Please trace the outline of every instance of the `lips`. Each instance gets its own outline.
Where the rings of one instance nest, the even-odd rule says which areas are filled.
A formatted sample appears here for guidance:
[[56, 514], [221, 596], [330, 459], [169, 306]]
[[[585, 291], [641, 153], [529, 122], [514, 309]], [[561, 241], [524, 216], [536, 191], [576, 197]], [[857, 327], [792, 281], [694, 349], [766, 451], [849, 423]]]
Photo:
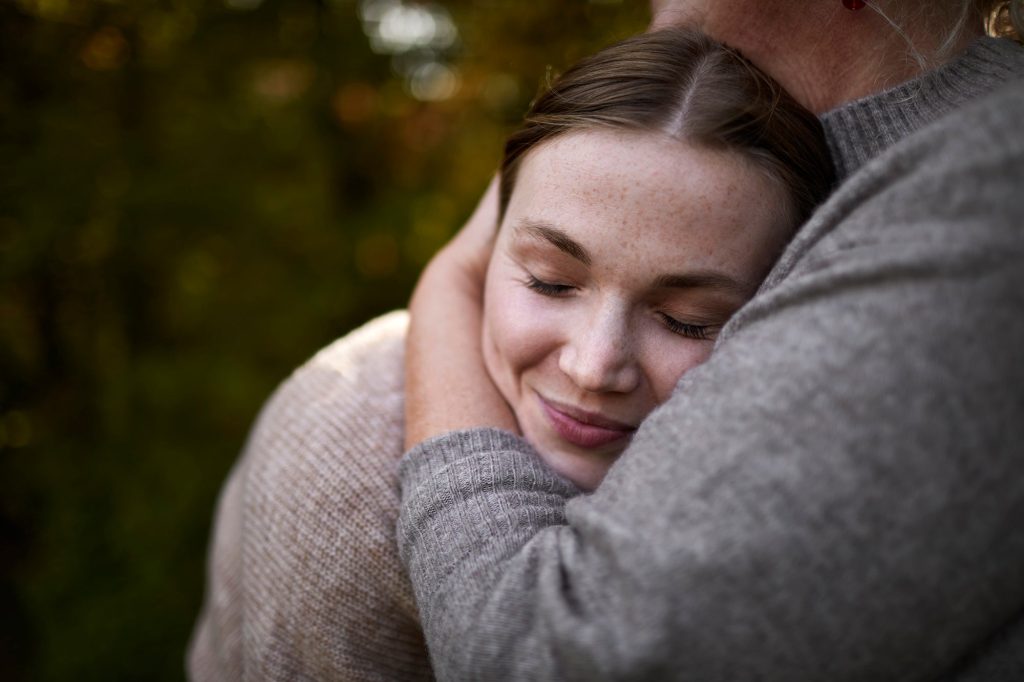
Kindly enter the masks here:
[[629, 425], [592, 413], [558, 403], [551, 403], [538, 395], [540, 404], [554, 430], [566, 441], [579, 447], [591, 449], [596, 448], [629, 438], [636, 429]]

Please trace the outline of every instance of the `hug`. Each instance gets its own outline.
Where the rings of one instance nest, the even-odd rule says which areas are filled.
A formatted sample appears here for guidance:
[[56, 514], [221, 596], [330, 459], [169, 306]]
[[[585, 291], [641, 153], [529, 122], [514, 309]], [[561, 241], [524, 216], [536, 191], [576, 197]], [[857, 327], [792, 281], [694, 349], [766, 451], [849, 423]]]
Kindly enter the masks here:
[[426, 269], [406, 311], [380, 317], [322, 350], [288, 379], [268, 402], [220, 496], [210, 548], [207, 596], [188, 654], [191, 679], [718, 680], [1024, 680], [1024, 459], [1024, 201], [1024, 63], [1022, 3], [973, 0], [654, 0], [651, 30], [588, 57], [550, 84], [509, 139], [500, 172], [466, 226]]

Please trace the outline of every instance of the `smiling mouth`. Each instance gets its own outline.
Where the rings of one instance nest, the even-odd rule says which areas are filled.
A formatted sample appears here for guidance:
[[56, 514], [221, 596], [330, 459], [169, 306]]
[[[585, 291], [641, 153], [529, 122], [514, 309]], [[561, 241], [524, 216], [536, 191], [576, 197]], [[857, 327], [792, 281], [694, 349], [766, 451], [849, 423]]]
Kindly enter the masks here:
[[601, 416], [564, 405], [550, 402], [538, 395], [538, 399], [549, 422], [557, 433], [566, 441], [578, 447], [592, 449], [627, 439], [635, 432], [636, 428]]

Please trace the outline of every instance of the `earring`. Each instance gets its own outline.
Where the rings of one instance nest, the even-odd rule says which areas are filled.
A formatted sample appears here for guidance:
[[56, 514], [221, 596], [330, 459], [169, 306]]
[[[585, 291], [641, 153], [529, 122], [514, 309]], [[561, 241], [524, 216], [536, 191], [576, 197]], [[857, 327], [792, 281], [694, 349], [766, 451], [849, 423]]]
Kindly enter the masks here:
[[862, 9], [866, 6], [866, 2], [863, 0], [841, 0], [844, 7], [849, 10], [853, 11], [857, 11]]

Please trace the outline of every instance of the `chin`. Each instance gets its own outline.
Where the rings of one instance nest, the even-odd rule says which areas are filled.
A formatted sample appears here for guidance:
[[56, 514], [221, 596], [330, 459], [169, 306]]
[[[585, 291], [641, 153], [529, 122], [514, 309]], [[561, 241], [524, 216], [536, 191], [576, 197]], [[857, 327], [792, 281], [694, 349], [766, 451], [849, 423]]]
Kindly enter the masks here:
[[600, 485], [611, 466], [621, 453], [621, 448], [609, 453], [600, 451], [586, 452], [569, 452], [556, 447], [552, 448], [540, 446], [527, 434], [527, 438], [538, 453], [542, 461], [557, 473], [570, 481], [579, 488], [587, 492], [593, 491]]
[[596, 489], [603, 480], [610, 466], [595, 466], [591, 465], [585, 466], [580, 466], [577, 462], [575, 466], [570, 462], [567, 466], [561, 467], [553, 464], [552, 466], [560, 475], [569, 480], [580, 489], [586, 492], [590, 492]]

